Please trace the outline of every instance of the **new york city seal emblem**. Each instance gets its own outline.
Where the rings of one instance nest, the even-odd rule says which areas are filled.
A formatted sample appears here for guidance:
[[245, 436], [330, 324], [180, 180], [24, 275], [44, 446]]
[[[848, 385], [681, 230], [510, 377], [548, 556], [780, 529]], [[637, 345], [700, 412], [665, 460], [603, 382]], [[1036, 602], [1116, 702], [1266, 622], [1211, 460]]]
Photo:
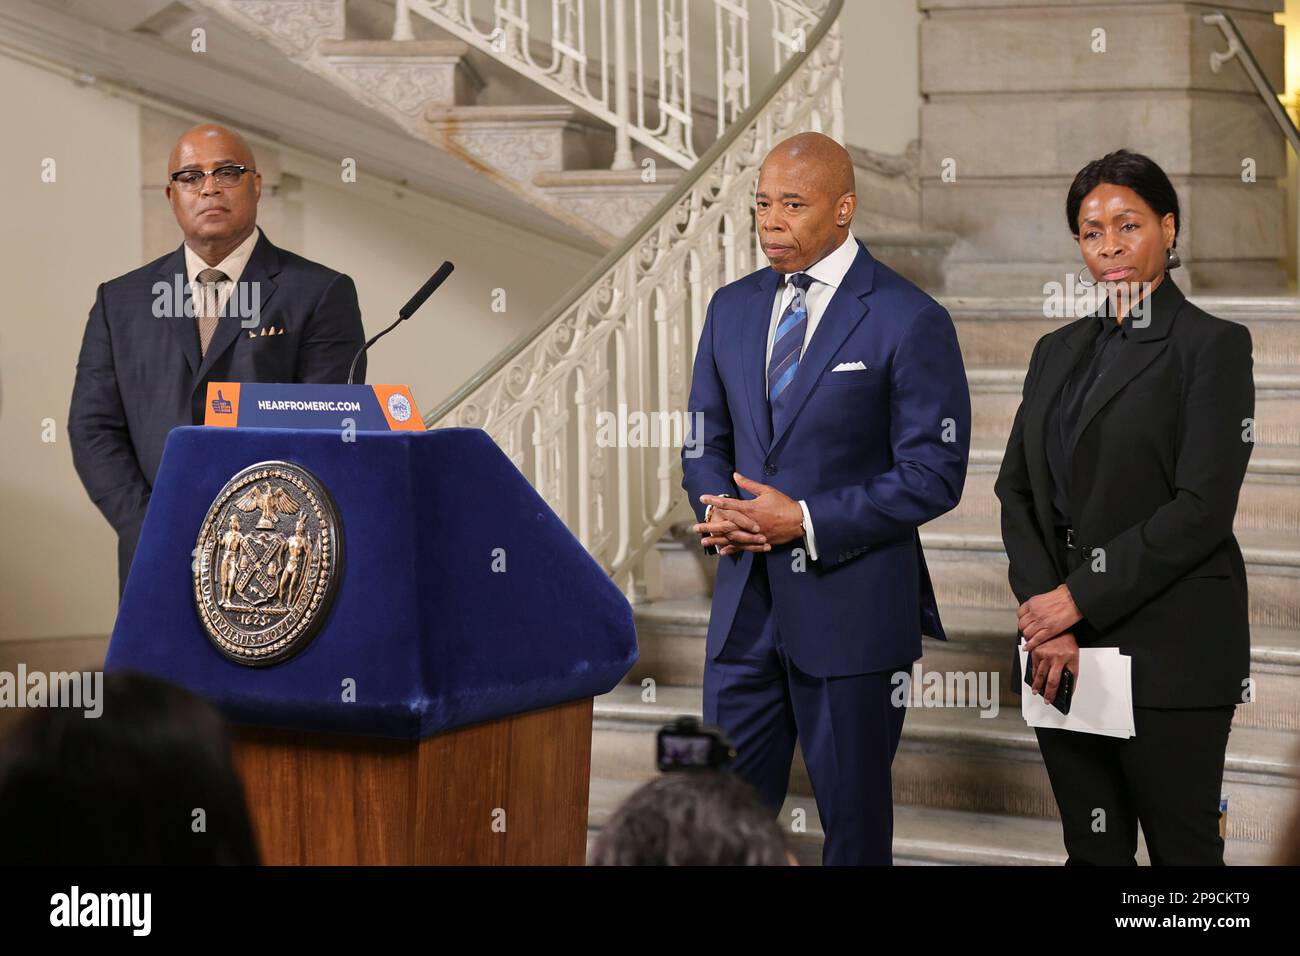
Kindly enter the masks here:
[[315, 476], [301, 467], [280, 460], [254, 464], [231, 477], [214, 500], [199, 530], [194, 566], [194, 595], [199, 617], [209, 638], [224, 656], [251, 667], [272, 664], [299, 652], [307, 645], [327, 616], [338, 583], [342, 544], [340, 525], [333, 501]]

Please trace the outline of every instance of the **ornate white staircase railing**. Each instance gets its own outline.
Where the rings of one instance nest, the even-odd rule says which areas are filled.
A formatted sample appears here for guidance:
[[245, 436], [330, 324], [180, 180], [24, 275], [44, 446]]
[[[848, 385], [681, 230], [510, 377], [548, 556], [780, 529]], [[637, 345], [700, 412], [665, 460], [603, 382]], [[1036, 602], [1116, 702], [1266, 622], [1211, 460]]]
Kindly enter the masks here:
[[[684, 168], [697, 161], [696, 141], [714, 136], [714, 130], [696, 132], [697, 120], [708, 111], [716, 113], [716, 136], [737, 120], [751, 102], [751, 0], [651, 0], [541, 0], [530, 7], [529, 0], [396, 0], [393, 40], [413, 40], [412, 14], [428, 20], [609, 124], [615, 130], [614, 170], [634, 169], [633, 139]], [[825, 3], [814, 0], [768, 0], [773, 73], [807, 45], [808, 34]], [[692, 38], [692, 27], [703, 28], [707, 18], [711, 42], [703, 45]]]
[[801, 130], [819, 130], [843, 141], [838, 16], [844, 0], [825, 0], [805, 6], [814, 16], [804, 49], [796, 51], [766, 89], [737, 119], [642, 223], [642, 228], [609, 253], [532, 332], [505, 351], [425, 419], [430, 427], [464, 426], [485, 428], [604, 568], [617, 578], [629, 572], [672, 522], [683, 516], [679, 454], [688, 425], [684, 420], [691, 366], [709, 298], [717, 288], [754, 270], [762, 261], [754, 229], [753, 200], [760, 161], [773, 144]]

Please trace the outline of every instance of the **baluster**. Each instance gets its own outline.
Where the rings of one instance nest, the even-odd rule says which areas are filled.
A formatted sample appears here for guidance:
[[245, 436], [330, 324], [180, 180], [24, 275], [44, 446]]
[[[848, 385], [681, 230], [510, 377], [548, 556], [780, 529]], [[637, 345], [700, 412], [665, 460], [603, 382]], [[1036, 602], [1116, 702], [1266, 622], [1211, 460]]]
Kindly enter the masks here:
[[[682, 504], [675, 425], [688, 435], [691, 422], [674, 416], [685, 412], [690, 367], [710, 296], [719, 286], [751, 271], [762, 260], [754, 225], [753, 194], [762, 157], [775, 141], [801, 129], [824, 128], [840, 139], [843, 119], [837, 30], [833, 28], [826, 42], [709, 171], [697, 170], [688, 192], [580, 299], [554, 319], [553, 334], [541, 336], [467, 398], [470, 424], [483, 423], [598, 562], [638, 599], [646, 597], [655, 577], [642, 558]], [[614, 100], [619, 106], [619, 153], [631, 159], [631, 138], [690, 140], [687, 2], [658, 0], [659, 129], [646, 130], [643, 86], [629, 81], [629, 41], [641, 64], [640, 0], [601, 0], [601, 61], [613, 56]], [[743, 112], [749, 96], [748, 0], [715, 0], [717, 66], [722, 75], [719, 108], [724, 124]], [[620, 407], [643, 417], [659, 440], [632, 448], [625, 433], [607, 449], [597, 438], [595, 414], [603, 403], [618, 417]], [[553, 22], [552, 49], [568, 48], [566, 70], [586, 61], [585, 13], [569, 0], [564, 0], [563, 18]], [[527, 0], [496, 0], [497, 25], [512, 44], [527, 36]], [[796, 7], [776, 0], [773, 36], [789, 54], [788, 38], [810, 25]], [[573, 330], [563, 349], [556, 347], [556, 323]], [[428, 17], [428, 1], [410, 2], [410, 11]], [[635, 124], [628, 98], [633, 89], [639, 94]], [[616, 28], [608, 49], [604, 33], [610, 21]], [[439, 418], [439, 423], [456, 421], [454, 409]], [[615, 3], [607, 22], [605, 2]]]
[[592, 465], [595, 430], [595, 412], [590, 403], [591, 391], [584, 368], [580, 365], [576, 372], [573, 397], [575, 414], [574, 421], [577, 446], [576, 476], [577, 493], [575, 534], [584, 547], [590, 551], [594, 540], [592, 519], [590, 486], [587, 480]]
[[685, 139], [685, 119], [690, 105], [685, 99], [685, 88], [683, 64], [687, 59], [686, 40], [684, 17], [677, 0], [667, 0], [667, 6], [661, 1], [660, 6], [661, 22], [661, 76], [660, 105], [668, 117], [663, 140], [673, 149], [690, 152]]
[[578, 42], [574, 27], [575, 12], [573, 0], [552, 0], [552, 15], [553, 43], [556, 53], [556, 77], [567, 88], [575, 90], [579, 88], [579, 72], [581, 67]]
[[615, 58], [614, 83], [614, 108], [617, 119], [615, 126], [615, 152], [611, 169], [616, 170], [632, 170], [636, 166], [632, 152], [629, 128], [630, 120], [630, 108], [628, 88], [628, 56], [627, 45], [626, 0], [612, 0], [614, 7], [614, 36]]
[[650, 598], [645, 563], [649, 558], [648, 554], [632, 566], [629, 575], [629, 603], [634, 605], [647, 603]]
[[[496, 28], [500, 33], [492, 48], [505, 58], [516, 58], [531, 63], [531, 53], [528, 48], [528, 32], [530, 28], [527, 19], [526, 0], [521, 16], [520, 7], [520, 0], [496, 0]], [[466, 10], [467, 19], [470, 13]]]
[[394, 25], [391, 40], [396, 41], [411, 41], [415, 39], [410, 16], [410, 12], [407, 0], [396, 0]]

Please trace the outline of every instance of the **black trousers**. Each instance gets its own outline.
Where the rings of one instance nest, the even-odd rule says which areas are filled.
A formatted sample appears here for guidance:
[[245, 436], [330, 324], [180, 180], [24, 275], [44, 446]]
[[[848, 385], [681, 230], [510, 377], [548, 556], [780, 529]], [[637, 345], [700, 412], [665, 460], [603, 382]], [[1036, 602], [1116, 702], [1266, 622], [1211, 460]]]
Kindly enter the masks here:
[[1235, 706], [1187, 709], [1134, 708], [1135, 736], [1126, 740], [1057, 729], [1035, 729], [1062, 820], [1069, 865], [1135, 865], [1139, 821], [1153, 865], [1223, 865], [1224, 842], [1219, 834], [1219, 808], [1226, 747]]
[[[1153, 865], [1223, 865], [1224, 840], [1219, 836], [1219, 808], [1226, 749], [1235, 705], [1180, 709], [1134, 708], [1135, 736], [1126, 740], [1057, 729], [1035, 728], [1062, 821], [1069, 865], [1135, 865], [1139, 822]], [[1078, 563], [1073, 551], [1065, 565], [1071, 568]]]

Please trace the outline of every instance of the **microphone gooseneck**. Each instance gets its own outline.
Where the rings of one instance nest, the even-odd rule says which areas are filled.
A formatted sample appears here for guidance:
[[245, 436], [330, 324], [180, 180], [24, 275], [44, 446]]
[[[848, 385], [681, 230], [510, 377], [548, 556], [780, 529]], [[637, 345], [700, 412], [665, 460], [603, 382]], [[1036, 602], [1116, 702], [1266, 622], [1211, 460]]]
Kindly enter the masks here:
[[356, 368], [360, 359], [372, 345], [403, 321], [411, 317], [452, 273], [454, 266], [451, 261], [445, 261], [436, 271], [408, 301], [399, 312], [398, 318], [382, 331], [369, 339], [355, 355], [349, 370], [347, 384], [353, 384]]

